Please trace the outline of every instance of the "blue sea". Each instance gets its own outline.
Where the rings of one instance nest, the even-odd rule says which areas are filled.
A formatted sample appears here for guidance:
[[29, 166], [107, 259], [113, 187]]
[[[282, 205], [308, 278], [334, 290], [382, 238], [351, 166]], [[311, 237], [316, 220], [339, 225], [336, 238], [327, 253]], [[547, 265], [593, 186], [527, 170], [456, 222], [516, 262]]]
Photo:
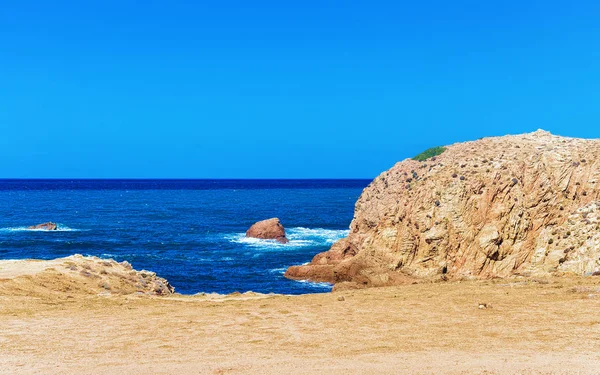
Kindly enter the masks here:
[[[179, 293], [192, 294], [203, 292], [226, 293], [252, 291], [266, 293], [302, 294], [329, 291], [332, 285], [288, 280], [282, 276], [287, 267], [309, 262], [316, 253], [326, 250], [337, 240], [347, 235], [356, 199], [371, 180], [0, 180], [0, 259], [50, 259], [77, 254], [90, 255], [130, 262], [135, 269], [153, 271], [170, 282]], [[284, 245], [272, 241], [245, 238], [245, 232], [255, 221], [279, 216], [291, 242]], [[27, 226], [48, 221], [59, 223], [59, 231], [27, 231]]]

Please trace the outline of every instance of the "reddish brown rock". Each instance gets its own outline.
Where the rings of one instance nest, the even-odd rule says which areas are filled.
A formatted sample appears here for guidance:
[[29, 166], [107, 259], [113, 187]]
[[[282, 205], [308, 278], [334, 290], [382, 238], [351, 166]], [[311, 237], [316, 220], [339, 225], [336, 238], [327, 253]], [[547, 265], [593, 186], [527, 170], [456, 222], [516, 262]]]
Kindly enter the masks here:
[[32, 226], [29, 226], [28, 229], [37, 230], [42, 230], [53, 231], [57, 230], [57, 226], [55, 223], [51, 222], [46, 222], [48, 223], [44, 223]]
[[256, 238], [261, 239], [273, 239], [279, 242], [284, 244], [289, 242], [286, 237], [285, 230], [283, 226], [278, 218], [271, 218], [271, 219], [260, 221], [251, 226], [246, 233], [246, 237]]
[[308, 265], [295, 266], [289, 267], [285, 274], [285, 277], [297, 280], [307, 280], [333, 283], [338, 282], [334, 273], [334, 266], [338, 264], [345, 259], [355, 256], [358, 251], [357, 247], [346, 239], [342, 239], [334, 244], [330, 250], [326, 252], [317, 254]]
[[380, 286], [427, 280], [559, 275], [568, 273], [586, 276], [600, 272], [600, 140], [559, 137], [543, 131], [528, 134], [487, 138], [448, 146], [442, 154], [422, 162], [409, 159], [400, 162], [376, 178], [363, 192], [357, 202], [349, 236], [333, 245], [329, 251], [316, 255], [308, 265], [290, 267], [285, 275], [290, 278], [332, 282], [341, 287], [360, 286]]
[[290, 279], [297, 280], [307, 280], [317, 282], [322, 282], [335, 283], [336, 281], [335, 276], [333, 270], [335, 268], [331, 265], [326, 265], [311, 264], [307, 265], [294, 266], [289, 267], [284, 276]]

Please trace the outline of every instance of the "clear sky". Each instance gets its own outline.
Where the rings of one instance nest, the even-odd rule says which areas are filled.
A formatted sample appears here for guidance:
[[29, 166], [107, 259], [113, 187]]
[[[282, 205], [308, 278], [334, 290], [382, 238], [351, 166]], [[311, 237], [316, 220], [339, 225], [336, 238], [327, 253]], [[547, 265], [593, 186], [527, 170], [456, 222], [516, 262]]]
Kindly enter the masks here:
[[0, 178], [345, 178], [372, 178], [398, 161], [433, 146], [494, 135], [534, 131], [539, 128], [567, 136], [600, 137], [600, 2], [596, 1], [339, 1], [233, 1], [229, 0], [179, 1], [51, 1], [3, 0], [0, 5]]

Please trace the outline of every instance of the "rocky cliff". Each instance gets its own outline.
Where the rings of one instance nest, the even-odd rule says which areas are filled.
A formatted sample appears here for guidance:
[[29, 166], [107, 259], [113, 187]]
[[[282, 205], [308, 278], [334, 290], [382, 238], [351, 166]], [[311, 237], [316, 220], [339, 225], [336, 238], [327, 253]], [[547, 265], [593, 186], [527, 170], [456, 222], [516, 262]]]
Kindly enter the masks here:
[[448, 146], [442, 154], [424, 161], [404, 160], [380, 175], [365, 189], [357, 202], [349, 236], [333, 245], [329, 251], [316, 255], [309, 265], [290, 267], [286, 273], [288, 278], [330, 282], [348, 287], [379, 286], [402, 283], [418, 279], [441, 279], [505, 277], [514, 275], [535, 276], [566, 273], [589, 275], [600, 271], [600, 140], [581, 139], [561, 137], [540, 130], [529, 134], [488, 138]]

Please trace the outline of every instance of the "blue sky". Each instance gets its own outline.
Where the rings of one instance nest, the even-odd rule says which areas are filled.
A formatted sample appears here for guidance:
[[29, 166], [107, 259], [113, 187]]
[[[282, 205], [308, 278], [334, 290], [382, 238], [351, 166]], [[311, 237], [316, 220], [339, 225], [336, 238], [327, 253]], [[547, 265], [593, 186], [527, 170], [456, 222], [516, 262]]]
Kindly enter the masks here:
[[428, 147], [493, 135], [528, 132], [541, 128], [567, 136], [600, 137], [600, 6], [599, 2], [509, 1], [229, 1], [48, 1], [6, 0], [0, 6], [0, 177], [7, 178], [372, 178], [395, 163]]

